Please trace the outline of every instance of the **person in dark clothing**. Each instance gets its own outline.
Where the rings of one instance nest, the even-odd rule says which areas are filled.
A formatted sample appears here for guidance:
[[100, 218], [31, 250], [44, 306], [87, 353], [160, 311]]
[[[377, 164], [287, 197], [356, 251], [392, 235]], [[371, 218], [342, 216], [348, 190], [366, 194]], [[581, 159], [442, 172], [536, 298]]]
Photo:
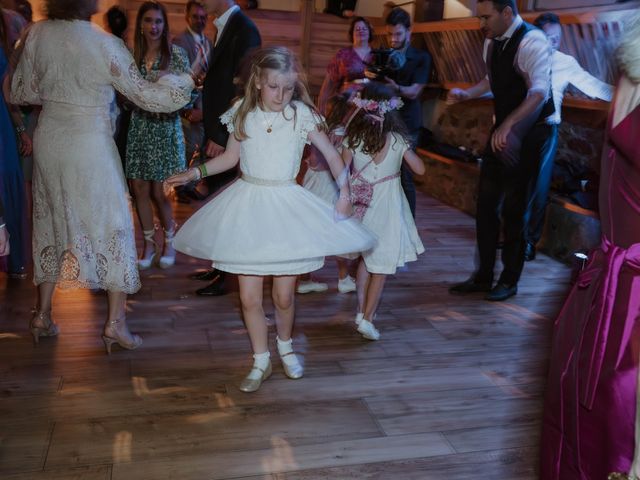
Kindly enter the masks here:
[[[387, 33], [391, 47], [403, 53], [405, 58], [404, 65], [387, 76], [386, 80], [396, 95], [402, 98], [404, 105], [400, 111], [401, 116], [406, 125], [409, 135], [412, 149], [417, 146], [419, 133], [422, 127], [422, 116], [421, 95], [429, 77], [431, 65], [431, 57], [429, 53], [423, 50], [418, 50], [410, 45], [411, 33], [411, 20], [409, 14], [401, 8], [394, 8], [386, 18]], [[416, 197], [415, 188], [410, 170], [403, 165], [401, 181], [404, 192], [407, 197], [412, 214], [415, 218], [416, 204]]]
[[[242, 12], [239, 6], [232, 0], [204, 0], [204, 6], [208, 12], [216, 17], [214, 23], [217, 30], [217, 34], [208, 64], [209, 69], [203, 84], [203, 119], [205, 134], [205, 153], [208, 158], [215, 157], [224, 152], [229, 135], [226, 127], [219, 118], [231, 105], [233, 99], [241, 93], [242, 87], [240, 79], [245, 62], [250, 53], [261, 46], [261, 36], [254, 22]], [[197, 295], [212, 296], [224, 295], [225, 273], [214, 268], [214, 269], [192, 275], [196, 280], [212, 281], [209, 285], [196, 291]], [[210, 177], [209, 190], [214, 191], [222, 187], [236, 176], [236, 171], [230, 175], [226, 173]]]
[[[481, 0], [477, 5], [482, 31], [486, 38], [483, 53], [489, 74], [476, 85], [466, 90], [452, 89], [447, 99], [451, 103], [479, 97], [491, 91], [494, 98], [495, 121], [489, 143], [483, 156], [477, 202], [476, 235], [480, 263], [475, 273], [465, 282], [452, 286], [449, 291], [453, 294], [466, 294], [476, 292], [487, 292], [485, 300], [501, 301], [517, 294], [517, 285], [523, 268], [526, 242], [526, 212], [530, 194], [535, 183], [541, 162], [548, 156], [553, 155], [556, 126], [550, 123], [555, 110], [551, 90], [551, 47], [543, 32], [522, 20], [518, 14], [514, 0]], [[503, 270], [495, 287], [493, 281], [496, 253], [501, 227], [500, 206], [501, 202], [504, 239], [502, 254]]]

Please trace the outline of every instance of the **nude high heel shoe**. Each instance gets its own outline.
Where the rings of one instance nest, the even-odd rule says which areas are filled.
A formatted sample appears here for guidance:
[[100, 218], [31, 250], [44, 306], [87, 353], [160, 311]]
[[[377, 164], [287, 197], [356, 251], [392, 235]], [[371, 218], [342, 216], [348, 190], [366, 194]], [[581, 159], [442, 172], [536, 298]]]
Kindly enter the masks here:
[[[172, 255], [162, 255], [159, 260], [158, 265], [161, 269], [171, 268], [175, 263], [176, 253], [174, 249]], [[165, 237], [165, 248], [168, 246], [173, 246], [173, 239], [174, 239], [177, 226], [176, 226], [174, 222], [174, 227], [168, 231], [164, 229]]]
[[51, 337], [59, 334], [59, 328], [51, 319], [50, 311], [46, 312], [36, 311], [30, 322], [29, 328], [35, 345], [38, 345], [40, 337]]
[[145, 242], [145, 250], [146, 252], [147, 243], [151, 243], [154, 247], [152, 252], [147, 253], [147, 255], [142, 258], [138, 260], [138, 268], [141, 270], [145, 270], [150, 268], [154, 264], [155, 264], [160, 254], [159, 247], [157, 243], [154, 238], [155, 228], [150, 230], [143, 230], [143, 234]]
[[[126, 332], [118, 332], [118, 325], [124, 325], [125, 317], [121, 317], [117, 319], [109, 321], [105, 327], [105, 330], [102, 339], [105, 345], [107, 354], [111, 354], [111, 348], [114, 343], [127, 350], [133, 350], [139, 347], [143, 342], [142, 338], [139, 335], [131, 333], [127, 330]], [[111, 330], [110, 335], [107, 335], [107, 329]]]

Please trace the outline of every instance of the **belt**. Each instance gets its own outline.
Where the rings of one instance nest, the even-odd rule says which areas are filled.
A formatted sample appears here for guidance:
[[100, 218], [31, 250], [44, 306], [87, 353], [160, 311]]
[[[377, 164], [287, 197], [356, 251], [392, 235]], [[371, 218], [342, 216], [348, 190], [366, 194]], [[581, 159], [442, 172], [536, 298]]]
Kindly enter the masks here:
[[241, 177], [242, 180], [249, 183], [262, 186], [271, 186], [269, 187], [282, 186], [293, 185], [297, 184], [295, 178], [293, 179], [280, 180], [266, 179], [250, 176], [243, 173]]

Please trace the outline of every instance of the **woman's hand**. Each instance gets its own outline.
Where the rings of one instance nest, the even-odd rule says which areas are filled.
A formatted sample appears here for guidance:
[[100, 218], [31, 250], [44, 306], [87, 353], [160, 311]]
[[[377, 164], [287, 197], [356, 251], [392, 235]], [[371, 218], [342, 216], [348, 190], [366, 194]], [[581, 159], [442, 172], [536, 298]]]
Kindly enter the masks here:
[[350, 200], [348, 196], [341, 194], [336, 203], [335, 208], [335, 216], [338, 221], [347, 219], [347, 218], [351, 217], [352, 213], [352, 205]]
[[32, 147], [32, 140], [26, 132], [21, 132], [19, 136], [20, 148], [20, 153], [22, 157], [31, 156], [33, 148]]
[[197, 168], [191, 168], [187, 170], [178, 174], [176, 174], [168, 178], [164, 181], [165, 187], [169, 188], [182, 185], [189, 183], [193, 181], [199, 180], [200, 176]]

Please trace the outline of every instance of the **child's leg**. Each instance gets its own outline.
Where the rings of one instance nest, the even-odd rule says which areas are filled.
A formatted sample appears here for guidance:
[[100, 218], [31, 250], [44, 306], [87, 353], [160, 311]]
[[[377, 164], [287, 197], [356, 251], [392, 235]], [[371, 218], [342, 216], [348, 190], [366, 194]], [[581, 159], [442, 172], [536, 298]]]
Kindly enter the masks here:
[[[358, 326], [357, 330], [368, 340], [378, 340], [380, 337], [380, 333], [375, 327], [372, 322], [374, 320], [386, 279], [386, 275], [382, 274], [372, 274], [367, 271], [367, 282], [362, 286], [363, 291], [361, 295], [359, 285], [359, 298], [362, 294], [362, 309], [356, 317], [356, 322]], [[359, 267], [359, 279], [365, 275], [360, 273], [364, 269], [364, 260]]]
[[276, 312], [276, 322], [278, 337], [284, 341], [288, 341], [291, 337], [295, 313], [295, 294], [296, 276], [279, 276], [273, 278], [272, 297]]
[[267, 342], [268, 331], [262, 306], [263, 288], [263, 277], [257, 276], [238, 275], [241, 305], [244, 319], [247, 328], [254, 353], [254, 363], [249, 375], [240, 383], [239, 389], [245, 392], [252, 392], [258, 390], [262, 382], [271, 375], [271, 365]]
[[370, 278], [367, 287], [364, 305], [364, 318], [372, 322], [373, 322], [380, 300], [386, 279], [386, 274], [370, 274]]
[[356, 291], [357, 288], [353, 278], [349, 274], [348, 264], [348, 260], [340, 257], [336, 257], [336, 261], [338, 269], [338, 273], [339, 277], [338, 282], [338, 291], [341, 293], [350, 293]]
[[277, 344], [278, 351], [282, 361], [285, 373], [289, 378], [296, 379], [301, 378], [304, 372], [302, 366], [293, 351], [291, 336], [292, 332], [295, 314], [295, 294], [296, 276], [281, 276], [273, 278], [272, 298], [276, 310]]
[[336, 262], [338, 270], [339, 279], [344, 279], [349, 275], [348, 268], [348, 263], [347, 259], [340, 257], [336, 257]]
[[267, 339], [268, 335], [264, 312], [262, 304], [263, 296], [263, 276], [258, 276], [238, 275], [239, 289], [241, 305], [244, 319], [249, 335], [253, 351], [258, 354], [263, 353], [268, 351], [268, 343]]
[[363, 313], [365, 306], [365, 301], [366, 293], [370, 279], [370, 275], [366, 268], [366, 266], [363, 258], [361, 256], [358, 266], [356, 282], [357, 288], [357, 292], [358, 308], [357, 313]]

